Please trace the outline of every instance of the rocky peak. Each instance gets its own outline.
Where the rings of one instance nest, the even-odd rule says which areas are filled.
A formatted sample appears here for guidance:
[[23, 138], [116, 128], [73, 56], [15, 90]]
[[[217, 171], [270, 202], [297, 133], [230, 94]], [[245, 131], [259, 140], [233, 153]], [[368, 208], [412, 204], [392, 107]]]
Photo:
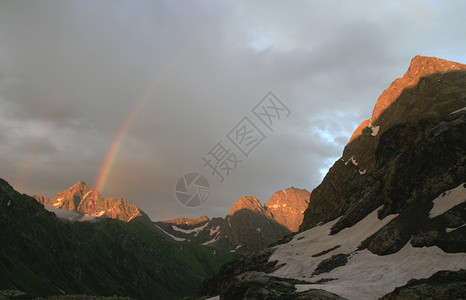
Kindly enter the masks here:
[[254, 212], [264, 213], [264, 209], [259, 201], [256, 197], [250, 196], [243, 196], [235, 202], [233, 206], [228, 215], [231, 216], [238, 211], [244, 209], [250, 210]]
[[304, 189], [299, 189], [292, 187], [281, 191], [277, 191], [264, 206], [273, 219], [291, 231], [294, 232], [298, 231], [303, 219], [304, 212], [309, 204], [310, 196], [310, 192]]
[[131, 204], [122, 198], [118, 199], [114, 198], [110, 198], [104, 199], [99, 191], [92, 189], [82, 181], [80, 181], [68, 189], [58, 193], [50, 200], [45, 197], [39, 196], [33, 197], [39, 202], [45, 205], [50, 205], [58, 209], [63, 209], [77, 212], [86, 215], [97, 217], [103, 216], [128, 222], [134, 218], [142, 216], [147, 217], [135, 204]]
[[381, 95], [375, 105], [371, 118], [365, 121], [356, 129], [344, 150], [342, 160], [346, 163], [350, 162], [358, 168], [361, 173], [374, 171], [375, 165], [374, 156], [381, 134], [398, 124], [416, 121], [427, 118], [443, 116], [466, 106], [466, 65], [432, 57], [417, 56], [412, 59], [410, 67], [403, 77], [395, 80]]
[[[433, 84], [438, 85], [445, 82], [446, 77], [441, 75], [448, 73], [463, 72], [466, 70], [466, 65], [441, 59], [434, 57], [427, 57], [418, 55], [413, 58], [407, 72], [406, 72], [402, 78], [398, 78], [392, 82], [390, 86], [382, 93], [375, 105], [370, 119], [364, 121], [354, 132], [349, 142], [350, 143], [360, 136], [365, 128], [380, 126], [381, 120], [382, 113], [393, 104], [401, 95], [404, 90], [417, 87], [416, 86], [420, 84], [421, 78], [432, 77], [436, 77], [435, 81], [428, 84]], [[404, 118], [405, 111], [399, 110], [398, 112], [400, 120]], [[439, 88], [435, 88], [428, 91], [431, 93], [435, 93]], [[410, 106], [414, 105], [414, 101], [412, 102]], [[389, 128], [383, 128], [384, 131]]]

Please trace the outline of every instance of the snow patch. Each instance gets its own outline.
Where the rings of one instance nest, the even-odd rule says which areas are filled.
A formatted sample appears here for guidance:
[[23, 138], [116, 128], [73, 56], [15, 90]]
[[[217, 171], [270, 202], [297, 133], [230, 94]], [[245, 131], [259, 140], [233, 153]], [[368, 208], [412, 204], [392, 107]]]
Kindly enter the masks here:
[[379, 133], [380, 127], [381, 126], [371, 126], [370, 128], [372, 131], [371, 135], [374, 136], [375, 136]]
[[184, 241], [187, 239], [183, 238], [180, 238], [172, 235], [165, 231], [160, 227], [158, 225], [154, 224], [156, 227], [168, 236], [172, 238], [173, 240], [178, 241]]
[[[347, 254], [356, 251], [360, 243], [379, 230], [398, 215], [390, 215], [379, 221], [377, 212], [380, 207], [352, 227], [343, 229], [338, 233], [334, 235], [330, 235], [330, 229], [338, 220], [338, 219], [313, 228], [296, 235], [289, 243], [277, 246], [276, 250], [269, 259], [269, 261], [279, 260], [278, 264], [287, 263], [272, 274], [281, 277], [289, 277], [297, 279], [304, 279], [303, 276], [310, 277], [313, 271], [321, 261], [336, 254]], [[322, 252], [337, 246], [341, 246], [336, 249], [318, 257], [311, 256]]]
[[[389, 255], [379, 256], [367, 250], [356, 250], [360, 243], [394, 219], [398, 215], [390, 215], [380, 221], [377, 216], [378, 208], [352, 227], [344, 229], [330, 237], [330, 229], [339, 219], [320, 225], [296, 235], [289, 243], [277, 246], [269, 261], [279, 260], [277, 265], [286, 264], [271, 274], [275, 276], [315, 282], [324, 278], [336, 278], [334, 280], [319, 284], [300, 284], [296, 285], [298, 293], [312, 288], [322, 289], [349, 299], [376, 299], [390, 292], [396, 287], [404, 285], [412, 278], [426, 278], [441, 270], [457, 270], [466, 268], [466, 253], [446, 253], [436, 246], [431, 247], [415, 248], [408, 242], [399, 252]], [[320, 262], [336, 254], [349, 254], [348, 263], [329, 272], [313, 276], [313, 272]], [[317, 257], [312, 256], [333, 248], [335, 249]]]
[[466, 189], [465, 187], [466, 183], [463, 183], [455, 188], [447, 191], [443, 193], [433, 200], [433, 207], [430, 212], [429, 217], [432, 218], [443, 214], [455, 206], [462, 203], [466, 201]]
[[11, 199], [10, 199], [7, 204], [7, 206], [10, 206], [11, 202]]
[[210, 240], [203, 243], [201, 244], [204, 245], [209, 245], [213, 243], [218, 240], [218, 235], [219, 237], [218, 233], [214, 238]]
[[102, 215], [106, 212], [104, 211], [100, 211], [99, 213], [93, 214], [92, 215], [92, 216], [97, 217], [103, 216]]
[[218, 232], [220, 228], [220, 226], [216, 226], [216, 227], [210, 229], [210, 234], [209, 234], [210, 236]]
[[450, 114], [454, 114], [462, 111], [466, 111], [466, 107], [464, 107], [460, 109], [450, 113]]
[[187, 234], [189, 234], [193, 232], [198, 232], [205, 228], [208, 224], [207, 222], [206, 224], [202, 225], [202, 226], [187, 230], [185, 229], [180, 228], [174, 225], [171, 226], [173, 230]]
[[455, 230], [463, 227], [466, 226], [466, 224], [464, 224], [460, 226], [455, 228], [448, 228], [447, 226], [446, 231], [447, 233], [451, 232]]
[[259, 232], [261, 232], [261, 228], [257, 228], [255, 229]]
[[364, 175], [365, 174], [367, 170], [365, 168], [363, 171], [359, 170], [359, 174], [362, 175]]
[[236, 252], [236, 250], [240, 248], [241, 247], [242, 247], [241, 243], [240, 245], [236, 245], [238, 246], [234, 249], [229, 251], [232, 252]]
[[367, 250], [358, 251], [349, 260], [346, 266], [334, 269], [333, 271], [314, 277], [312, 281], [321, 279], [325, 277], [338, 279], [322, 284], [296, 285], [297, 292], [315, 288], [323, 289], [349, 299], [376, 299], [394, 290], [396, 287], [405, 285], [411, 279], [427, 278], [441, 270], [449, 270], [456, 271], [466, 267], [466, 254], [462, 253], [452, 254], [443, 252], [441, 249], [435, 246], [431, 247], [415, 248], [408, 242], [401, 250], [394, 254], [383, 256], [376, 255]]
[[354, 164], [352, 165], [358, 166], [358, 164], [356, 160], [355, 160], [353, 156], [349, 159], [349, 160], [345, 162], [345, 166], [346, 164], [347, 166], [350, 161]]

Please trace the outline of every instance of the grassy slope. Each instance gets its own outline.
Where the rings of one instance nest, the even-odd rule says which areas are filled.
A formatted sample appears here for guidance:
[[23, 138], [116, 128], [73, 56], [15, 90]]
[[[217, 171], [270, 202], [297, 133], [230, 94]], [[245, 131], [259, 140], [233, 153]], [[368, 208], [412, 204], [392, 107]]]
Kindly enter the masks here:
[[149, 224], [135, 220], [128, 223], [107, 219], [93, 223], [72, 223], [59, 220], [33, 199], [28, 196], [17, 193], [4, 181], [0, 181], [0, 289], [20, 289], [30, 294], [43, 295], [59, 294], [63, 291], [69, 294], [82, 294], [110, 296], [115, 295], [129, 296], [138, 299], [173, 299], [194, 294], [203, 280], [217, 272], [221, 265], [236, 258], [235, 254], [217, 250], [214, 256], [212, 248], [175, 242]]

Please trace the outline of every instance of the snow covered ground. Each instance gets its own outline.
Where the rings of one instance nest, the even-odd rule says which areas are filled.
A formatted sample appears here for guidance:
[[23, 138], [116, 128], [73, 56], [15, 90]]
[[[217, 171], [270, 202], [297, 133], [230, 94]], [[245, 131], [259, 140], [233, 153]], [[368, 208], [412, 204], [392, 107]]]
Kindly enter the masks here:
[[189, 234], [193, 232], [197, 232], [202, 230], [208, 225], [208, 221], [206, 224], [202, 225], [202, 226], [187, 230], [185, 229], [180, 228], [174, 225], [171, 226], [173, 230], [187, 234]]
[[184, 241], [187, 239], [183, 238], [180, 238], [170, 234], [154, 223], [155, 226], [161, 231], [171, 238], [176, 241]]
[[466, 190], [465, 185], [466, 183], [463, 183], [455, 188], [450, 190], [443, 193], [433, 200], [434, 205], [430, 212], [430, 218], [433, 218], [442, 214], [446, 212], [450, 209], [459, 204], [466, 201]]
[[[432, 247], [414, 248], [409, 242], [398, 252], [390, 255], [382, 256], [376, 255], [367, 250], [356, 251], [360, 243], [390, 222], [397, 215], [390, 215], [380, 221], [377, 217], [377, 209], [350, 228], [345, 229], [330, 237], [330, 229], [338, 220], [321, 225], [296, 235], [289, 243], [277, 246], [274, 254], [270, 257], [270, 261], [279, 260], [277, 265], [286, 264], [271, 274], [280, 277], [291, 278], [313, 282], [326, 278], [331, 278], [335, 280], [319, 284], [300, 284], [296, 286], [299, 292], [311, 289], [323, 289], [349, 299], [376, 299], [392, 291], [397, 287], [404, 285], [412, 278], [426, 278], [441, 270], [458, 270], [466, 267], [466, 253], [452, 254], [446, 253], [436, 246]], [[317, 275], [312, 275], [319, 263], [336, 254], [349, 254], [347, 265], [336, 268], [329, 272]], [[444, 213], [446, 205], [442, 205], [442, 209], [438, 213]], [[453, 196], [457, 194], [453, 191], [449, 194]]]

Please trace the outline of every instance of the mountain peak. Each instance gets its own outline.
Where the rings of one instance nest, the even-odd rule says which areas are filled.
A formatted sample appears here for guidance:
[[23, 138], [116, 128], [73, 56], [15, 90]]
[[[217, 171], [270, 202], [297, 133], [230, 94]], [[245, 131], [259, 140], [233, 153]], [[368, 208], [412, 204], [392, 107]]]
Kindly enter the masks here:
[[80, 181], [67, 189], [58, 193], [50, 200], [45, 197], [35, 196], [34, 198], [39, 202], [45, 205], [50, 205], [57, 209], [63, 209], [77, 212], [86, 215], [97, 217], [104, 216], [109, 218], [121, 220], [127, 222], [137, 217], [144, 216], [146, 215], [134, 204], [130, 204], [123, 198], [118, 199], [114, 198], [110, 198], [104, 199], [98, 190], [91, 189], [84, 181]]
[[[395, 113], [397, 118], [405, 121], [410, 116], [412, 120], [420, 118], [413, 118], [413, 113], [409, 106], [414, 105], [414, 101], [418, 98], [422, 98], [425, 103], [424, 105], [416, 104], [418, 108], [417, 110], [419, 114], [424, 115], [434, 114], [440, 109], [435, 105], [443, 99], [438, 100], [438, 91], [443, 89], [443, 93], [458, 94], [452, 87], [448, 89], [438, 86], [444, 82], [444, 74], [456, 72], [462, 72], [466, 71], [466, 65], [434, 57], [429, 57], [417, 55], [411, 61], [409, 68], [402, 78], [398, 78], [392, 82], [390, 86], [380, 95], [374, 107], [371, 118], [363, 122], [354, 132], [348, 144], [352, 142], [361, 135], [365, 128], [377, 128], [377, 133], [380, 124], [388, 120], [382, 120], [382, 115], [388, 109], [397, 110]], [[404, 92], [410, 89], [417, 89], [410, 97], [410, 101], [401, 101], [402, 105], [395, 108], [391, 108]], [[420, 83], [422, 78], [427, 78], [434, 76], [436, 80], [421, 85]], [[433, 95], [437, 94], [437, 97], [416, 97], [421, 93], [427, 94], [427, 92]], [[450, 83], [456, 85], [459, 80], [450, 76]], [[450, 98], [449, 102], [455, 102], [459, 103], [461, 99]], [[381, 130], [388, 129], [386, 127]], [[443, 107], [448, 107], [444, 104]]]
[[300, 189], [291, 187], [281, 191], [276, 191], [265, 205], [266, 210], [269, 212], [276, 221], [291, 231], [294, 232], [298, 231], [303, 219], [303, 215], [309, 204], [310, 196], [310, 192], [304, 189]]
[[259, 212], [263, 213], [264, 209], [259, 201], [256, 197], [250, 196], [243, 196], [235, 202], [233, 206], [228, 215], [232, 215], [238, 211], [243, 209], [247, 209], [252, 211], [255, 212]]

